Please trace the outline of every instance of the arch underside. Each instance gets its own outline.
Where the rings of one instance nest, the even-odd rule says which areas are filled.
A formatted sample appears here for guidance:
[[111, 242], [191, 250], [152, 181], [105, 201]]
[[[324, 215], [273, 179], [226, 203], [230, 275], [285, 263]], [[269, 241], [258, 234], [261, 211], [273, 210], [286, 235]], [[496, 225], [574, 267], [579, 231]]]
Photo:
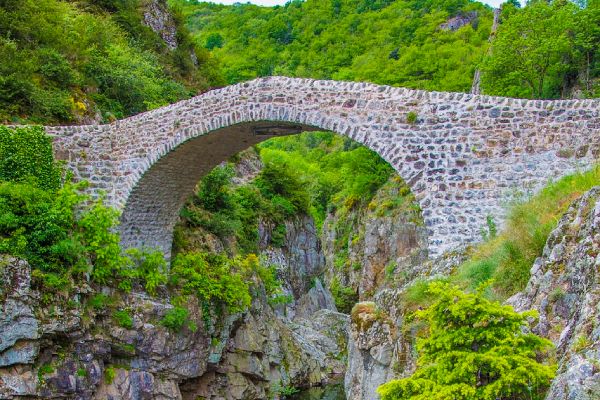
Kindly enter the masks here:
[[273, 137], [297, 134], [303, 132], [321, 130], [315, 127], [278, 121], [262, 121], [237, 124], [208, 133], [187, 141], [183, 143], [158, 160], [141, 178], [128, 197], [121, 218], [121, 243], [124, 248], [151, 248], [158, 249], [168, 256], [171, 252], [173, 231], [181, 209], [187, 199], [193, 192], [200, 179], [214, 168], [236, 154], [254, 145]]

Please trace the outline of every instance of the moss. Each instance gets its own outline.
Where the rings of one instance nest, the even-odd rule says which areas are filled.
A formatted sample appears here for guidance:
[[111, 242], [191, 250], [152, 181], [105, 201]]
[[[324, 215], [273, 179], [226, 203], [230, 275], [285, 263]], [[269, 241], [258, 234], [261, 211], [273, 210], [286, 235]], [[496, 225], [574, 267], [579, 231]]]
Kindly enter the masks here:
[[406, 117], [406, 122], [411, 125], [416, 123], [418, 119], [418, 116], [416, 112], [412, 111], [408, 113]]
[[128, 310], [118, 310], [113, 313], [113, 317], [119, 326], [128, 329], [132, 329], [133, 327], [133, 319], [130, 315]]
[[373, 326], [375, 322], [379, 322], [381, 324], [390, 323], [389, 317], [387, 315], [383, 310], [379, 309], [374, 302], [361, 302], [354, 305], [350, 313], [352, 325], [353, 324], [359, 332], [366, 332]]
[[107, 366], [104, 371], [104, 379], [105, 383], [109, 385], [112, 384], [116, 376], [116, 371], [114, 367], [112, 366]]
[[38, 379], [41, 383], [45, 380], [43, 376], [51, 374], [55, 372], [55, 368], [50, 364], [43, 364], [38, 370]]

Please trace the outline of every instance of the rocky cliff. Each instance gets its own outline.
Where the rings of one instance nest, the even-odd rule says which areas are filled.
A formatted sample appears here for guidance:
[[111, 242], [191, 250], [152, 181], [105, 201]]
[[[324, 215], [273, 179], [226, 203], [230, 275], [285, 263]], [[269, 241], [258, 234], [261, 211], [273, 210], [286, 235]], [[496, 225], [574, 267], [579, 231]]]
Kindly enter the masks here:
[[[0, 399], [28, 398], [131, 399], [180, 399], [213, 398], [242, 399], [276, 397], [283, 388], [300, 387], [323, 384], [343, 374], [345, 363], [338, 358], [346, 346], [347, 316], [323, 308], [300, 322], [278, 317], [272, 309], [264, 292], [256, 294], [251, 309], [246, 313], [227, 316], [207, 324], [197, 303], [192, 301], [185, 305], [190, 312], [187, 323], [179, 332], [169, 329], [160, 322], [173, 307], [167, 298], [152, 298], [143, 293], [124, 294], [105, 287], [95, 294], [87, 287], [82, 287], [77, 295], [67, 304], [49, 304], [39, 292], [31, 288], [31, 269], [25, 261], [4, 257], [0, 262], [2, 273], [0, 327]], [[117, 316], [117, 310], [126, 310], [131, 317], [130, 323], [123, 323]]]
[[542, 256], [536, 260], [531, 270], [531, 278], [525, 290], [507, 301], [519, 311], [534, 309], [539, 312], [539, 319], [532, 330], [537, 334], [549, 338], [556, 346], [556, 354], [559, 366], [557, 374], [547, 395], [547, 400], [591, 400], [600, 398], [600, 186], [587, 193], [574, 203], [562, 218], [548, 239]]
[[[555, 344], [558, 372], [547, 395], [546, 400], [595, 400], [600, 398], [600, 326], [598, 318], [600, 305], [600, 188], [595, 188], [574, 202], [547, 240], [542, 256], [536, 260], [531, 270], [531, 278], [525, 290], [509, 299], [506, 303], [514, 306], [517, 311], [536, 309], [540, 316], [533, 329], [535, 333], [549, 339]], [[405, 299], [405, 289], [411, 284], [383, 286], [377, 289], [372, 302], [363, 302], [354, 307], [352, 314], [348, 351], [348, 364], [345, 382], [347, 398], [355, 400], [378, 399], [375, 389], [381, 384], [391, 379], [405, 377], [414, 372], [416, 356], [414, 341], [418, 327], [406, 323], [405, 318], [411, 310]], [[417, 277], [425, 279], [437, 276], [448, 276], [461, 261], [464, 256], [457, 252], [440, 258], [413, 265], [412, 270], [418, 271]]]

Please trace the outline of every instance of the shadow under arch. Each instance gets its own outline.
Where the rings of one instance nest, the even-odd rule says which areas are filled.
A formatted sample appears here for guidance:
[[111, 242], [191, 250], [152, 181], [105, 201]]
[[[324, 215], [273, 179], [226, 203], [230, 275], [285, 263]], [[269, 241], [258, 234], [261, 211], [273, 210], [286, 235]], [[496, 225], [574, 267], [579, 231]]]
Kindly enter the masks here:
[[277, 121], [260, 121], [241, 123], [218, 129], [184, 142], [159, 159], [143, 174], [131, 192], [125, 204], [120, 223], [121, 243], [124, 248], [155, 248], [160, 250], [170, 258], [174, 229], [181, 209], [202, 177], [224, 161], [252, 146], [274, 137], [286, 136], [313, 131], [323, 131], [323, 129], [313, 126]]

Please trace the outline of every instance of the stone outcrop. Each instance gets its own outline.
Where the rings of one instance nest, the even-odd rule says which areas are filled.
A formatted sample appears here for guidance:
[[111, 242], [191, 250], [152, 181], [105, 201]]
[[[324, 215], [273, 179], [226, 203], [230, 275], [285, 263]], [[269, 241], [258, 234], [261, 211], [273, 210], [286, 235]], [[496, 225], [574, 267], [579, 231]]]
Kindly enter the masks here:
[[536, 260], [531, 270], [531, 278], [525, 290], [509, 299], [508, 303], [512, 305], [519, 311], [534, 309], [539, 312], [539, 319], [533, 328], [535, 333], [548, 338], [555, 343], [559, 367], [558, 371], [547, 396], [547, 400], [591, 400], [599, 398], [600, 390], [600, 326], [599, 322], [600, 308], [600, 186], [587, 193], [574, 203], [561, 219], [549, 238], [543, 252], [543, 256]]
[[[198, 395], [208, 399], [241, 399], [277, 397], [277, 387], [307, 387], [325, 384], [342, 376], [346, 366], [339, 356], [345, 352], [349, 317], [331, 310], [320, 310], [295, 321], [277, 316], [269, 304], [264, 291], [256, 294], [251, 309], [243, 314], [222, 317], [207, 324], [196, 301], [191, 299], [185, 307], [190, 311], [189, 321], [178, 333], [166, 328], [159, 322], [172, 307], [167, 298], [152, 298], [143, 293], [122, 294], [107, 288], [101, 289], [110, 306], [91, 306], [91, 288], [80, 288], [75, 301], [44, 303], [40, 293], [30, 287], [31, 269], [26, 262], [12, 258], [3, 258], [0, 263], [2, 272], [0, 330], [0, 399], [35, 398], [61, 398], [126, 400], [149, 399], [165, 400], [196, 399]], [[116, 309], [125, 309], [132, 316], [133, 327], [121, 327], [113, 315]]]
[[194, 98], [106, 125], [46, 128], [55, 138], [55, 153], [75, 171], [76, 178], [90, 179], [92, 191], [105, 190], [107, 202], [122, 210], [122, 236], [125, 247], [161, 247], [167, 253], [171, 247], [172, 233], [179, 211], [201, 177], [224, 160], [256, 143], [278, 135], [287, 135], [315, 129], [329, 130], [351, 138], [380, 154], [410, 186], [420, 203], [427, 228], [430, 254], [438, 255], [462, 243], [477, 241], [488, 216], [494, 216], [499, 226], [505, 217], [502, 203], [515, 187], [536, 191], [548, 181], [592, 164], [600, 152], [600, 100], [522, 100], [456, 93], [428, 92], [363, 83], [268, 77], [208, 92]]
[[[337, 216], [330, 213], [324, 222], [321, 240], [326, 262], [325, 276], [328, 283], [335, 279], [345, 286], [353, 288], [359, 296], [359, 300], [371, 300], [376, 293], [386, 287], [399, 287], [418, 276], [423, 263], [427, 260], [427, 230], [418, 211], [414, 210], [417, 204], [410, 204], [411, 198], [399, 192], [407, 189], [397, 176], [392, 176], [389, 180], [376, 194], [367, 207], [352, 210], [348, 216]], [[340, 224], [348, 225], [342, 230], [352, 232], [346, 239], [336, 230]], [[336, 251], [336, 244], [345, 239], [344, 247], [348, 250]], [[399, 199], [405, 200], [400, 206], [393, 203]]]
[[144, 5], [143, 16], [143, 23], [149, 27], [163, 39], [168, 49], [173, 50], [178, 47], [177, 36], [177, 26], [172, 14], [169, 12], [167, 4], [165, 0], [153, 0]]

